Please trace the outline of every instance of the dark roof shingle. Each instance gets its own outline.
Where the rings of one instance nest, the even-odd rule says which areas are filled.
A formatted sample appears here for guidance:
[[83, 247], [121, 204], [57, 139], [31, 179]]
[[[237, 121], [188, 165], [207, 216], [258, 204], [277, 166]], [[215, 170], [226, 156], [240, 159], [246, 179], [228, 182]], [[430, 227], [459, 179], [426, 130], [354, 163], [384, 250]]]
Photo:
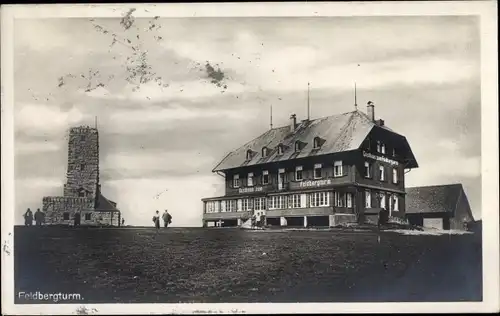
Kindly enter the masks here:
[[[263, 134], [228, 154], [213, 170], [214, 172], [241, 167], [288, 160], [355, 150], [359, 148], [372, 129], [377, 125], [369, 119], [367, 115], [360, 111], [356, 110], [351, 112], [300, 122], [293, 133], [290, 132], [290, 126], [279, 127], [271, 129]], [[319, 149], [313, 149], [314, 137], [320, 137], [325, 141]], [[410, 167], [418, 167], [408, 144], [407, 146], [411, 157]], [[383, 125], [381, 128], [388, 131], [407, 142], [405, 138]], [[295, 141], [299, 141], [304, 145], [299, 152], [295, 152]], [[283, 154], [278, 155], [277, 145], [284, 144], [284, 149]], [[269, 148], [269, 154], [265, 157], [262, 156], [262, 149], [265, 147]], [[247, 153], [249, 149], [253, 152], [251, 159], [247, 159]]]
[[406, 214], [425, 213], [437, 213], [439, 212], [454, 213], [458, 203], [461, 194], [465, 194], [463, 190], [462, 184], [451, 184], [447, 185], [438, 185], [406, 188]]

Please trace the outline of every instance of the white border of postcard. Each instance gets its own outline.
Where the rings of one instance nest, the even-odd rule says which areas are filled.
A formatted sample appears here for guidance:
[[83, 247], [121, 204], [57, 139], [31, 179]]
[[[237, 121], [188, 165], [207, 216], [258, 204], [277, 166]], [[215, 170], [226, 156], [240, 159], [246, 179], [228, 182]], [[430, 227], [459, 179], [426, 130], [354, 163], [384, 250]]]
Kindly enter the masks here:
[[[176, 4], [139, 4], [69, 5], [55, 4], [33, 5], [9, 5], [1, 7], [1, 68], [2, 154], [1, 158], [2, 244], [2, 314], [45, 314], [49, 315], [70, 314], [161, 314], [169, 313], [182, 314], [205, 313], [216, 314], [225, 313], [340, 313], [397, 312], [401, 313], [488, 312], [499, 312], [499, 237], [498, 154], [498, 81], [497, 1], [388, 2], [284, 3], [212, 3]], [[88, 304], [84, 306], [72, 304], [34, 305], [14, 305], [13, 245], [14, 209], [13, 112], [13, 23], [15, 18], [78, 17], [119, 17], [131, 8], [135, 8], [134, 17], [181, 17], [320, 16], [377, 16], [426, 15], [479, 15], [481, 35], [481, 81], [482, 119], [481, 128], [482, 164], [483, 274], [483, 302], [421, 303], [296, 303], [292, 304], [270, 303], [226, 304]]]

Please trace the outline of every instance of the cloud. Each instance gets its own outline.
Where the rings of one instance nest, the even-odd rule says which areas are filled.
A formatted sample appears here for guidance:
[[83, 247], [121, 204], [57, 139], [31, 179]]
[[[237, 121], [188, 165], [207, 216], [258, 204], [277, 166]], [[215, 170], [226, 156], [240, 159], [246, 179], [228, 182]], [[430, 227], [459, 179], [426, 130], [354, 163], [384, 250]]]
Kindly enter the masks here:
[[28, 142], [26, 143], [20, 143], [15, 145], [15, 148], [16, 154], [31, 154], [35, 152], [39, 152], [56, 151], [60, 150], [61, 146], [61, 144], [54, 142]]
[[27, 135], [37, 135], [41, 133], [49, 134], [60, 133], [64, 133], [65, 130], [72, 126], [80, 124], [89, 118], [89, 116], [76, 108], [73, 108], [68, 111], [60, 110], [62, 109], [42, 103], [40, 104], [16, 104], [15, 106], [18, 110], [15, 114], [15, 128], [24, 130]]

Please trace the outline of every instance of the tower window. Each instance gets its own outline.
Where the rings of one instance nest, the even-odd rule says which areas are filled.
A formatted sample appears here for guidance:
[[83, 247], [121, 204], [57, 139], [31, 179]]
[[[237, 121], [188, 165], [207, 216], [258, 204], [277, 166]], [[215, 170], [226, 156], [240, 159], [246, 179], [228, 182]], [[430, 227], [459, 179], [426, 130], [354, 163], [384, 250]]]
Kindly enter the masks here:
[[85, 216], [85, 220], [91, 220], [91, 213], [86, 213]]
[[80, 170], [84, 170], [85, 168], [85, 164], [80, 164]]
[[83, 141], [85, 140], [85, 135], [80, 135], [80, 140]]
[[70, 216], [68, 212], [64, 212], [63, 215], [63, 220], [69, 220], [70, 218]]

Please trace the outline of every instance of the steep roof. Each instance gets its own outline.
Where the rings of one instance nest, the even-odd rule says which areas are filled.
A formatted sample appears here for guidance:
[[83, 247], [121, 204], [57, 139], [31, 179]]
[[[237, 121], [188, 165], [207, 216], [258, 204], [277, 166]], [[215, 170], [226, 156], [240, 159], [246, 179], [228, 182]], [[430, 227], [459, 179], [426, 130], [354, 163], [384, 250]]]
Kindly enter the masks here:
[[95, 210], [98, 211], [118, 211], [118, 209], [116, 207], [117, 204], [103, 196], [101, 192], [98, 192], [96, 203], [96, 207]]
[[[218, 171], [241, 167], [288, 160], [355, 150], [359, 148], [373, 128], [379, 128], [387, 131], [403, 140], [407, 145], [408, 152], [411, 156], [409, 167], [418, 167], [405, 138], [385, 126], [378, 126], [363, 112], [357, 110], [351, 112], [300, 122], [294, 132], [290, 133], [290, 125], [271, 129], [263, 134], [228, 154], [212, 171]], [[316, 137], [322, 138], [324, 142], [319, 149], [314, 149], [313, 144]], [[295, 151], [295, 141], [300, 141], [304, 146], [299, 152]], [[265, 146], [270, 150], [267, 157], [262, 157], [262, 150]], [[283, 154], [279, 155], [277, 147], [281, 143], [284, 147]], [[252, 151], [251, 159], [247, 159], [248, 150]]]
[[406, 214], [425, 213], [436, 213], [441, 212], [454, 213], [459, 201], [461, 194], [465, 194], [462, 184], [451, 184], [447, 185], [438, 185], [406, 188]]

